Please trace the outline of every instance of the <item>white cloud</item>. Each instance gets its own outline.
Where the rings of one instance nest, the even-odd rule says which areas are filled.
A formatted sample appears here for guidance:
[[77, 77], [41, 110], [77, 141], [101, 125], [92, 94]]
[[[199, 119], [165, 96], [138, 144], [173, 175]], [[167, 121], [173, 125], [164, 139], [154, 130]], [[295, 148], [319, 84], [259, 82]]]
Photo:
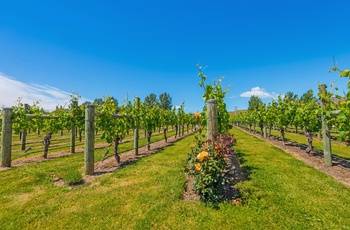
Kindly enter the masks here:
[[[39, 100], [40, 107], [46, 110], [54, 110], [58, 104], [64, 106], [68, 104], [72, 93], [66, 92], [51, 86], [35, 84], [29, 84], [21, 82], [10, 77], [0, 73], [0, 107], [10, 107], [16, 105], [18, 98], [21, 98], [21, 102], [31, 105], [35, 102]], [[84, 98], [80, 98], [80, 101], [91, 101], [91, 100]]]
[[272, 93], [266, 92], [266, 90], [262, 88], [258, 87], [254, 87], [249, 91], [245, 92], [239, 95], [242, 97], [247, 97], [256, 96], [260, 98], [268, 98], [277, 99], [279, 94], [277, 94], [273, 92]]

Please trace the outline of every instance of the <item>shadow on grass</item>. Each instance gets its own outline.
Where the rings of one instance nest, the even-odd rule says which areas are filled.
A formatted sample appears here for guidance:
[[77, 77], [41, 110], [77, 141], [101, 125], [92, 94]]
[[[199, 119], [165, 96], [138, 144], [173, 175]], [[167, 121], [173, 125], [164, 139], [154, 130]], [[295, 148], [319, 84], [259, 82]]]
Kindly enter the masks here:
[[250, 180], [250, 176], [252, 172], [256, 168], [249, 166], [242, 166], [246, 161], [244, 157], [246, 155], [242, 152], [236, 152], [231, 155], [228, 156], [228, 160], [227, 162], [228, 164], [227, 169], [224, 175], [224, 180], [225, 178], [226, 183], [224, 186], [224, 200], [229, 201], [234, 204], [235, 203], [244, 203], [244, 198], [242, 195], [242, 193], [237, 186], [237, 183], [242, 182], [249, 180]]
[[[350, 161], [349, 163], [350, 158], [339, 157], [333, 154], [332, 155], [333, 166], [338, 165], [340, 165], [345, 168], [350, 168]], [[288, 145], [286, 146], [299, 147], [301, 151], [302, 150], [306, 151], [307, 147], [307, 145], [298, 143], [296, 142], [292, 142], [285, 145]], [[312, 154], [312, 156], [321, 157], [319, 158], [324, 158], [324, 152], [319, 150], [320, 151], [315, 151], [315, 149], [313, 149], [313, 151], [309, 154]]]
[[[120, 153], [120, 163], [117, 163], [116, 160], [110, 160], [110, 162], [101, 167], [99, 164], [103, 162], [99, 162], [95, 163], [95, 170], [93, 176], [98, 176], [113, 172], [124, 167], [126, 167], [135, 163], [142, 158], [146, 157], [150, 155], [158, 154], [159, 153], [167, 147], [174, 145], [175, 142], [168, 142], [167, 146], [151, 148], [151, 149], [144, 152], [137, 154], [139, 155], [129, 154], [125, 153], [127, 154]], [[113, 158], [110, 159], [114, 159], [114, 156]]]

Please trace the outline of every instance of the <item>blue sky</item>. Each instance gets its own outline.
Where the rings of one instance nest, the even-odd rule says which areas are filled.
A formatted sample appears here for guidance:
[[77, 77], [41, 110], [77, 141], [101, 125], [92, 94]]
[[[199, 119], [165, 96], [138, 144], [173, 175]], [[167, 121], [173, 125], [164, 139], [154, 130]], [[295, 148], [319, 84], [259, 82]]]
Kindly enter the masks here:
[[73, 91], [82, 96], [82, 101], [101, 98], [105, 95], [113, 96], [121, 103], [127, 96], [131, 99], [137, 95], [142, 100], [151, 93], [159, 94], [166, 92], [171, 95], [174, 106], [185, 102], [186, 112], [202, 111], [204, 103], [202, 99], [203, 89], [199, 87], [197, 63], [206, 67], [204, 72], [208, 77], [208, 83], [223, 76], [222, 84], [224, 88], [229, 87], [226, 100], [228, 110], [247, 108], [250, 95], [260, 96], [266, 104], [278, 95], [291, 91], [300, 96], [309, 89], [317, 90], [317, 84], [324, 83], [328, 85], [332, 82], [341, 89], [345, 89], [346, 81], [334, 73], [329, 74], [328, 69], [333, 66], [333, 56], [341, 69], [350, 68], [350, 19], [348, 15], [350, 4], [349, 0], [317, 1], [270, 1], [228, 1], [224, 0], [210, 1], [137, 1], [133, 0], [127, 1], [76, 1], [72, 0], [48, 1], [8, 1], [0, 0], [0, 106], [12, 106], [18, 97], [30, 104], [39, 99], [43, 109], [52, 109], [58, 104], [62, 105], [69, 101], [69, 96]]

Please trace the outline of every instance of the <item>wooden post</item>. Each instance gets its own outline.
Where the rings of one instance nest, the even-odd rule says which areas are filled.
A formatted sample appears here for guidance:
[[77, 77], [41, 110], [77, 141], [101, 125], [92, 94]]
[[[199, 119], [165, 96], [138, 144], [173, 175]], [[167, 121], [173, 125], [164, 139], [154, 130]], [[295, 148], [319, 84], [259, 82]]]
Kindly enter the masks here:
[[[134, 126], [135, 124], [134, 135], [134, 154], [137, 155], [138, 155], [138, 150], [139, 134], [139, 122], [138, 117], [135, 117], [135, 122]], [[140, 101], [140, 98], [138, 97], [137, 96], [134, 100], [136, 112], [137, 115], [138, 113]]]
[[85, 111], [85, 146], [84, 150], [85, 160], [85, 174], [88, 175], [93, 175], [94, 171], [94, 133], [95, 135], [94, 128], [94, 127], [95, 105], [87, 105]]
[[267, 133], [266, 126], [263, 126], [263, 137], [266, 138], [267, 138]]
[[[21, 133], [21, 149], [22, 151], [26, 149], [26, 142], [27, 130], [25, 129], [23, 129]], [[27, 114], [29, 110], [29, 106], [28, 104], [24, 104], [24, 110], [25, 114]]]
[[75, 153], [75, 144], [76, 130], [76, 126], [75, 121], [76, 123], [76, 119], [75, 115], [76, 116], [74, 112], [78, 105], [78, 101], [74, 100], [73, 102], [72, 100], [72, 109], [71, 107], [73, 114], [73, 118], [70, 136], [70, 151], [71, 153]]
[[207, 140], [212, 140], [213, 138], [213, 133], [217, 133], [218, 131], [218, 126], [217, 107], [217, 100], [213, 99], [211, 99], [207, 101]]
[[12, 148], [11, 150], [12, 140], [12, 116], [13, 112], [12, 108], [3, 108], [2, 115], [2, 127], [1, 144], [2, 166], [5, 167], [11, 167], [11, 154]]
[[[322, 114], [321, 118], [322, 124], [322, 133], [324, 152], [324, 157], [325, 165], [328, 166], [332, 166], [332, 158], [331, 141], [330, 130], [327, 124], [325, 119], [325, 115]], [[321, 84], [318, 86], [320, 95], [324, 95], [324, 97], [327, 93], [325, 84]], [[321, 97], [320, 104], [322, 109], [325, 109], [325, 106], [324, 101]]]

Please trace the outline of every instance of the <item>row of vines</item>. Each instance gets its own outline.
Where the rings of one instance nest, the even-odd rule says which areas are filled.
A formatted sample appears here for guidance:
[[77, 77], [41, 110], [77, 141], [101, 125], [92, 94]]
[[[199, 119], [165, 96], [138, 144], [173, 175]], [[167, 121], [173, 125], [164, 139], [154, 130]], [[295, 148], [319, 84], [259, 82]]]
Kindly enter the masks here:
[[[105, 142], [112, 145], [115, 159], [119, 164], [121, 160], [118, 151], [118, 146], [124, 139], [131, 136], [129, 132], [133, 132], [135, 154], [137, 154], [137, 142], [139, 138], [139, 131], [143, 131], [147, 141], [147, 147], [149, 151], [153, 132], [163, 133], [165, 142], [167, 142], [167, 135], [169, 128], [175, 131], [175, 137], [182, 136], [191, 129], [196, 131], [194, 146], [188, 156], [188, 162], [184, 169], [189, 175], [194, 177], [193, 187], [202, 200], [216, 203], [228, 199], [224, 188], [226, 183], [224, 178], [228, 160], [227, 156], [232, 154], [235, 141], [234, 135], [229, 132], [232, 127], [229, 123], [229, 116], [224, 99], [228, 89], [221, 88], [221, 79], [213, 84], [206, 83], [207, 77], [203, 72], [203, 68], [198, 65], [199, 71], [198, 75], [200, 79], [199, 86], [204, 89], [203, 99], [206, 105], [200, 113], [185, 113], [184, 104], [176, 108], [170, 109], [162, 109], [156, 104], [152, 105], [141, 102], [139, 98], [135, 98], [134, 101], [126, 101], [119, 107], [112, 97], [107, 96], [97, 105], [87, 103], [79, 104], [79, 97], [76, 93], [72, 95], [68, 108], [58, 107], [53, 111], [47, 112], [41, 108], [37, 101], [31, 106], [23, 104], [19, 99], [17, 105], [11, 108], [3, 108], [1, 117], [2, 121], [2, 144], [2, 166], [11, 167], [11, 153], [8, 159], [4, 159], [9, 155], [3, 151], [11, 152], [11, 139], [4, 138], [14, 133], [19, 135], [22, 141], [21, 150], [27, 152], [30, 148], [26, 146], [26, 137], [28, 132], [44, 133], [43, 142], [45, 146], [43, 157], [47, 157], [52, 135], [69, 131], [71, 135], [71, 153], [75, 152], [74, 146], [75, 138], [79, 137], [80, 141], [85, 137], [84, 157], [86, 175], [94, 175], [94, 154], [96, 134]], [[108, 148], [101, 162], [103, 161], [109, 152]]]
[[[194, 116], [190, 113], [185, 113], [183, 104], [177, 108], [167, 110], [159, 108], [157, 105], [151, 106], [145, 104], [137, 98], [133, 102], [127, 101], [118, 108], [112, 97], [105, 96], [101, 103], [95, 106], [96, 115], [95, 124], [95, 131], [101, 139], [109, 144], [114, 144], [114, 155], [118, 161], [118, 145], [131, 131], [136, 129], [144, 131], [147, 140], [148, 150], [150, 147], [152, 133], [163, 131], [165, 141], [167, 141], [167, 135], [169, 127], [175, 130], [175, 136], [179, 136], [184, 135], [185, 129], [193, 128], [196, 122]], [[18, 134], [21, 140], [21, 150], [26, 152], [32, 147], [26, 147], [26, 140], [27, 132], [37, 132], [38, 136], [42, 133], [44, 148], [43, 158], [47, 157], [49, 145], [53, 134], [61, 135], [64, 131], [69, 131], [71, 135], [70, 139], [71, 145], [70, 153], [75, 153], [75, 140], [76, 136], [81, 141], [85, 131], [85, 115], [87, 103], [79, 104], [79, 95], [72, 93], [71, 99], [67, 108], [57, 106], [54, 111], [48, 112], [41, 108], [39, 102], [35, 102], [32, 106], [22, 103], [19, 98], [16, 106], [9, 108], [4, 108], [0, 111], [2, 120], [0, 130], [2, 131], [4, 121], [3, 115], [5, 110], [11, 110], [11, 115], [12, 129], [15, 134]], [[9, 140], [3, 140], [4, 135], [2, 132], [2, 143]]]
[[272, 129], [277, 129], [280, 133], [282, 141], [285, 142], [285, 133], [288, 128], [294, 127], [296, 133], [300, 128], [304, 133], [308, 142], [306, 152], [310, 153], [313, 148], [312, 143], [313, 135], [322, 135], [324, 137], [329, 136], [332, 131], [336, 132], [336, 139], [350, 143], [350, 70], [340, 70], [335, 66], [332, 71], [339, 71], [341, 77], [345, 77], [349, 78], [347, 88], [347, 92], [342, 95], [332, 92], [327, 92], [327, 86], [323, 84], [318, 85], [318, 97], [314, 96], [313, 92], [311, 89], [299, 99], [291, 94], [287, 94], [283, 97], [280, 95], [277, 100], [266, 104], [262, 103], [255, 108], [246, 112], [234, 115], [231, 119], [232, 123], [247, 129], [254, 131], [258, 128], [263, 136], [270, 138]]

